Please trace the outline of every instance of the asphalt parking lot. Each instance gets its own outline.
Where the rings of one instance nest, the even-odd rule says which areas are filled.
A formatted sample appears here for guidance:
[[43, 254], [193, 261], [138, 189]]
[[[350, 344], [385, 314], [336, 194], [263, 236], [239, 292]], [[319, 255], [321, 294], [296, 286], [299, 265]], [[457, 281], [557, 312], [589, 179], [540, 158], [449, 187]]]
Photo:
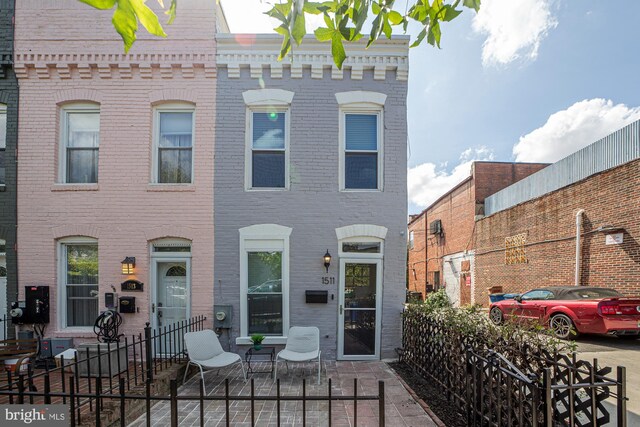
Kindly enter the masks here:
[[615, 376], [616, 366], [625, 366], [627, 377], [627, 395], [629, 399], [627, 403], [628, 417], [628, 426], [640, 426], [640, 339], [632, 340], [624, 339], [620, 339], [613, 336], [593, 336], [585, 335], [580, 337], [577, 342], [578, 346], [578, 354], [580, 358], [588, 360], [597, 359], [600, 366], [609, 366], [613, 368], [612, 374]]

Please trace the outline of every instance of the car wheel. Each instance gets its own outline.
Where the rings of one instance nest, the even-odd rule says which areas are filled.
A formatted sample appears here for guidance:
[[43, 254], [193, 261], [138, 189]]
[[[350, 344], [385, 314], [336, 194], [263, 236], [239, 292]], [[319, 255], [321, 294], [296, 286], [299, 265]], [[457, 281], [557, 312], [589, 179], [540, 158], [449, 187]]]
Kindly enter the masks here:
[[572, 338], [576, 338], [578, 334], [572, 321], [567, 315], [563, 314], [558, 314], [551, 317], [549, 326], [553, 333], [557, 338], [565, 340]]
[[490, 319], [493, 323], [497, 325], [501, 325], [503, 322], [503, 314], [501, 310], [497, 307], [493, 307], [495, 308], [492, 308], [489, 315]]

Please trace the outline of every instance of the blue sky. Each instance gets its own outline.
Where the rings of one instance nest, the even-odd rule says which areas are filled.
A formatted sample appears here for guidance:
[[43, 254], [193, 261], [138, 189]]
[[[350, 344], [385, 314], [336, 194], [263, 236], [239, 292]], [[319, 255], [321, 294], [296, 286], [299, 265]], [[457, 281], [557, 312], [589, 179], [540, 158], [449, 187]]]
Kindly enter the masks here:
[[[418, 212], [469, 175], [470, 161], [477, 160], [554, 162], [640, 117], [640, 27], [637, 23], [640, 12], [640, 1], [636, 0], [483, 0], [480, 15], [466, 9], [459, 18], [443, 27], [442, 50], [426, 45], [411, 49], [408, 106], [409, 141], [411, 154], [408, 160], [409, 213]], [[222, 0], [232, 32], [268, 32], [274, 26], [261, 12], [267, 5], [256, 0]]]

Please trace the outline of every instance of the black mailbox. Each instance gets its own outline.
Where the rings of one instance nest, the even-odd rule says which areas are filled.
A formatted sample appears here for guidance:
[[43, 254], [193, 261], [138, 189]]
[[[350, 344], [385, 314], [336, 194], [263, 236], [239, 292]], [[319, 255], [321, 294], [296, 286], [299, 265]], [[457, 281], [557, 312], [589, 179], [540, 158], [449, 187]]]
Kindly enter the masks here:
[[325, 305], [328, 301], [328, 291], [326, 290], [307, 290], [305, 291], [306, 297], [306, 303], [325, 303]]
[[135, 297], [127, 296], [122, 296], [120, 297], [119, 298], [119, 309], [120, 313], [135, 313], [136, 311], [135, 301]]

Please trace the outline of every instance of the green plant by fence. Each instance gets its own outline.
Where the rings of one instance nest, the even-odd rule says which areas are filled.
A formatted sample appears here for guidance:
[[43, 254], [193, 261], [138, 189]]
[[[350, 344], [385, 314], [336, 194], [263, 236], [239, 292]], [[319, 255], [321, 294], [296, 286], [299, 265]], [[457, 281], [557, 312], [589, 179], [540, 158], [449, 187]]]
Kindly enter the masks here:
[[612, 368], [600, 367], [596, 358], [591, 362], [576, 359], [574, 343], [556, 340], [538, 329], [528, 329], [520, 325], [494, 326], [484, 313], [474, 309], [456, 309], [444, 306], [412, 305], [405, 310], [403, 318], [403, 347], [400, 352], [400, 361], [413, 369], [418, 375], [438, 385], [445, 393], [448, 400], [466, 411], [468, 425], [495, 426], [511, 425], [528, 426], [574, 425], [579, 426], [601, 425], [610, 421], [611, 417], [603, 401], [610, 398], [615, 399], [618, 426], [626, 426], [626, 388], [624, 367], [618, 367], [615, 377], [610, 376]]

